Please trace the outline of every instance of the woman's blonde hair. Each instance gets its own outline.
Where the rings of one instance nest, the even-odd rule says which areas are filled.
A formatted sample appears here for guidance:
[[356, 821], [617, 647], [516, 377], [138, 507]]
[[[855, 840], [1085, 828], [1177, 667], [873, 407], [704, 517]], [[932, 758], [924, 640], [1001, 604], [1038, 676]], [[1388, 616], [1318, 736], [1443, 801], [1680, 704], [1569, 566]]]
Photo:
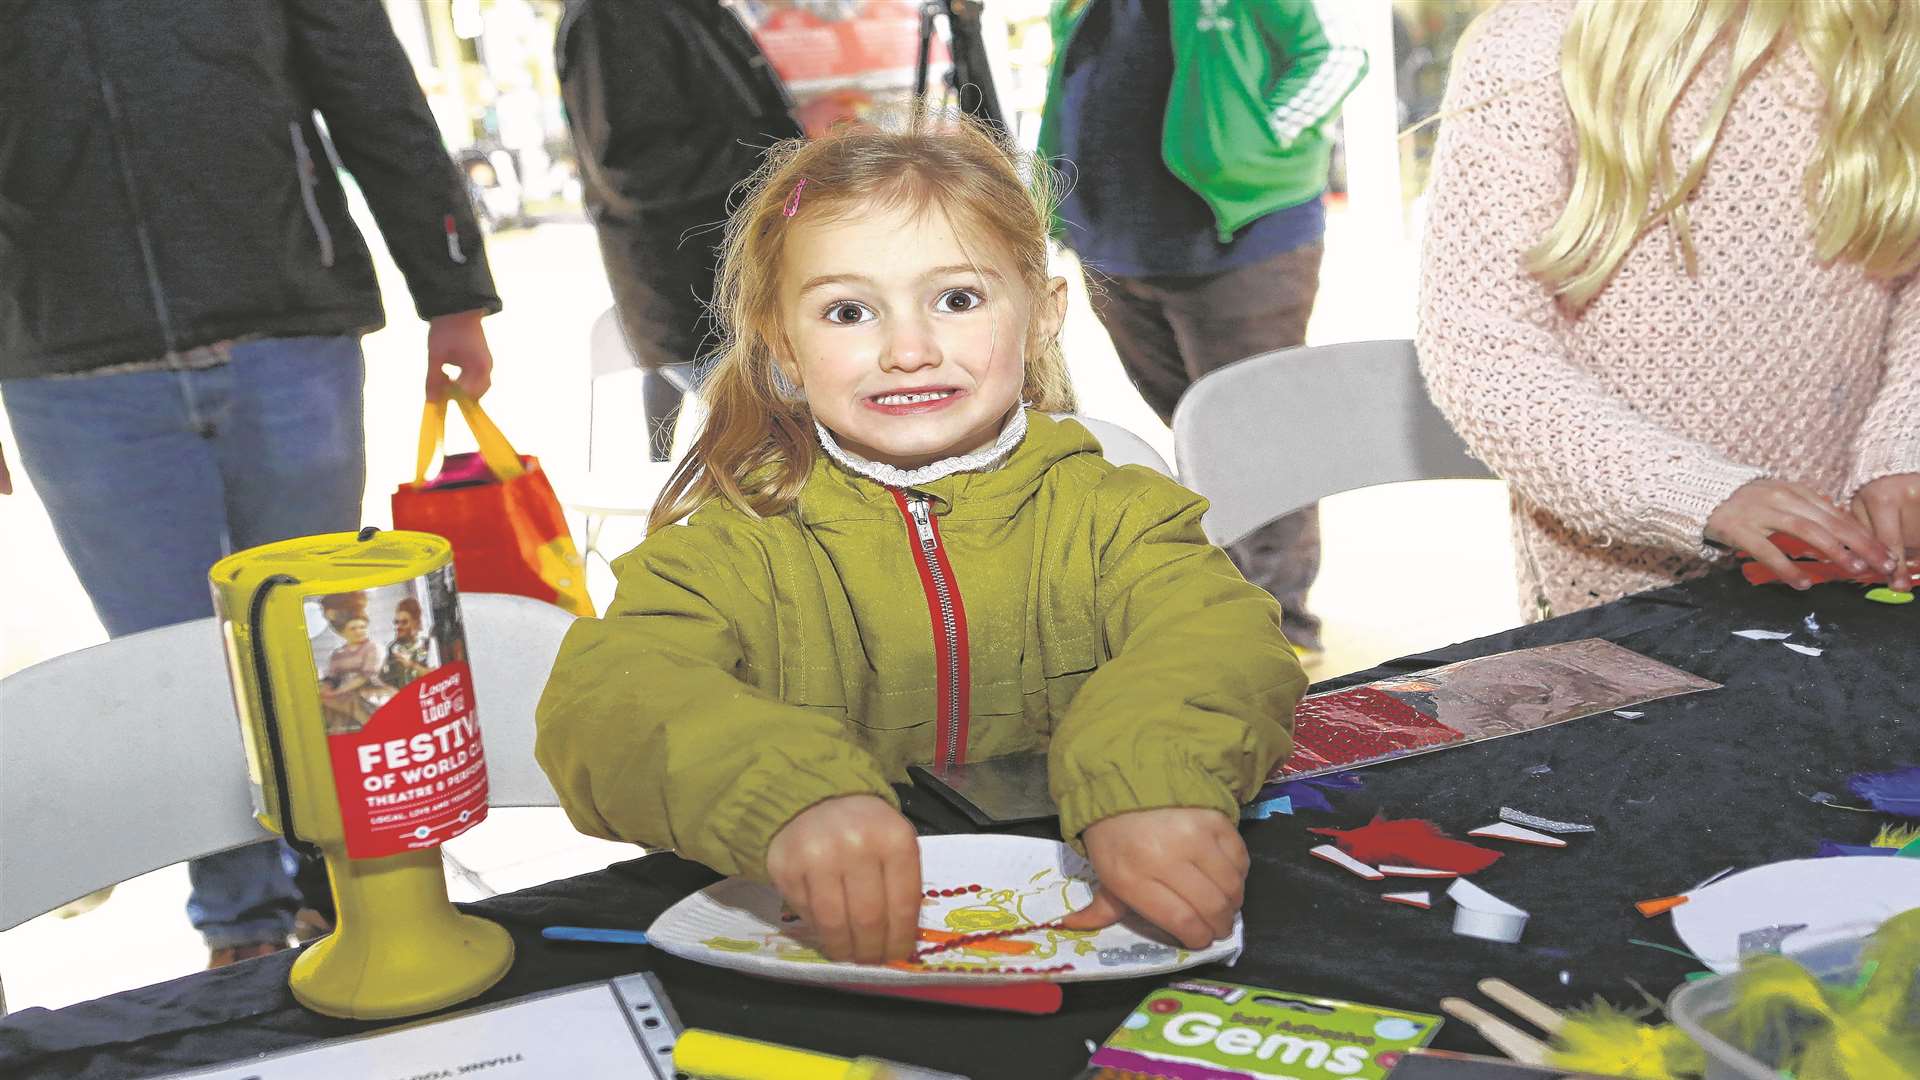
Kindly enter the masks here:
[[[699, 391], [708, 411], [704, 427], [650, 515], [649, 529], [663, 529], [716, 497], [757, 516], [783, 512], [795, 502], [814, 461], [816, 438], [808, 404], [779, 370], [779, 357], [787, 350], [778, 295], [784, 248], [795, 225], [827, 222], [878, 207], [943, 213], [966, 240], [995, 246], [1014, 262], [1026, 287], [1041, 295], [1050, 281], [1047, 239], [1053, 204], [1051, 171], [997, 132], [965, 115], [916, 110], [890, 120], [843, 125], [818, 138], [776, 143], [762, 167], [740, 187], [725, 233], [713, 307], [722, 338], [713, 368]], [[1057, 338], [1026, 354], [1022, 399], [1043, 412], [1071, 411], [1075, 401]]]
[[[1809, 58], [1826, 92], [1822, 130], [1806, 179], [1806, 197], [1818, 257], [1856, 261], [1872, 276], [1895, 277], [1920, 266], [1920, 3], [1915, 0], [1633, 0], [1582, 0], [1562, 44], [1561, 77], [1578, 144], [1571, 196], [1559, 218], [1527, 256], [1526, 266], [1571, 306], [1582, 306], [1604, 286], [1638, 238], [1664, 220], [1670, 222], [1689, 275], [1696, 267], [1686, 201], [1699, 183], [1736, 95], [1790, 31]], [[1671, 152], [1670, 120], [1689, 81], [1722, 43], [1730, 43], [1727, 72], [1679, 173]]]

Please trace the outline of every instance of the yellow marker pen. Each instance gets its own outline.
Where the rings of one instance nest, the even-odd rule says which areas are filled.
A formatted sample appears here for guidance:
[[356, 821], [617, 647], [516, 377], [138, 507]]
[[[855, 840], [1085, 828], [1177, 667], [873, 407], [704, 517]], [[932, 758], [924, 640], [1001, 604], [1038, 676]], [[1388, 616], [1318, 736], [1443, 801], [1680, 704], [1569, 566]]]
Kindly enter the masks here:
[[849, 1059], [696, 1029], [688, 1029], [680, 1035], [674, 1050], [674, 1069], [704, 1080], [969, 1080], [963, 1076], [867, 1057]]

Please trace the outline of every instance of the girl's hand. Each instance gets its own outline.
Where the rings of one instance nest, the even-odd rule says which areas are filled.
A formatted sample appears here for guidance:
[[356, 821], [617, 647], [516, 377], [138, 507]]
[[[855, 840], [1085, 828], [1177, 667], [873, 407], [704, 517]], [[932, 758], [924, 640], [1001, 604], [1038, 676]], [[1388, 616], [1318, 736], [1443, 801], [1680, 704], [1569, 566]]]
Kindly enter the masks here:
[[1916, 560], [1920, 558], [1920, 473], [1910, 472], [1882, 476], [1862, 486], [1853, 497], [1852, 510], [1855, 517], [1875, 534], [1888, 549], [1897, 563], [1890, 575], [1890, 587], [1903, 592], [1913, 590]]
[[1214, 809], [1170, 808], [1123, 813], [1094, 823], [1081, 836], [1100, 883], [1091, 904], [1062, 920], [1064, 929], [1095, 930], [1114, 924], [1131, 911], [1171, 934], [1189, 949], [1202, 949], [1230, 933], [1244, 897], [1244, 882], [1251, 861], [1234, 821]]
[[1806, 542], [1831, 561], [1858, 575], [1871, 567], [1892, 572], [1895, 559], [1871, 531], [1821, 495], [1798, 483], [1762, 478], [1741, 486], [1711, 513], [1705, 529], [1706, 539], [1749, 553], [1795, 589], [1807, 589], [1813, 582], [1767, 538], [1774, 532], [1783, 532]]
[[923, 896], [917, 833], [910, 823], [886, 801], [871, 794], [830, 798], [798, 814], [774, 836], [767, 855], [767, 868], [773, 884], [792, 911], [808, 921], [819, 935], [822, 951], [830, 960], [875, 963], [908, 960], [916, 945]]

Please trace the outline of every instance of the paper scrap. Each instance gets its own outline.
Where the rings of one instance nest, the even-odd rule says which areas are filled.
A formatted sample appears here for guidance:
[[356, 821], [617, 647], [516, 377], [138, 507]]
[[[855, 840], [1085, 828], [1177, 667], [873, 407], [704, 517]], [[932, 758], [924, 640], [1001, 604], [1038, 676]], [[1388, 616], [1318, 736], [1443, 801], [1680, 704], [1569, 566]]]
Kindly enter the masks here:
[[1688, 902], [1689, 898], [1685, 893], [1671, 896], [1663, 897], [1636, 902], [1635, 907], [1645, 918], [1654, 918]]
[[1291, 815], [1293, 812], [1292, 801], [1289, 796], [1282, 796], [1259, 802], [1244, 808], [1241, 816], [1243, 820], [1265, 820], [1277, 814]]
[[1377, 867], [1381, 873], [1388, 876], [1436, 879], [1458, 878], [1458, 871], [1440, 870], [1418, 867], [1381, 864]]
[[1902, 854], [1900, 849], [1867, 845], [1857, 845], [1847, 844], [1827, 839], [1820, 839], [1814, 858], [1853, 857], [1890, 857]]
[[1464, 878], [1454, 881], [1448, 888], [1447, 895], [1461, 906], [1477, 911], [1498, 914], [1526, 916], [1527, 912], [1489, 893], [1469, 880]]
[[1330, 862], [1368, 880], [1381, 880], [1386, 876], [1380, 871], [1351, 857], [1334, 845], [1324, 844], [1310, 849], [1309, 854]]
[[1500, 823], [1481, 827], [1470, 831], [1469, 836], [1482, 837], [1506, 840], [1546, 847], [1563, 848], [1568, 847], [1565, 840], [1510, 823]]
[[1499, 813], [1501, 820], [1546, 832], [1567, 834], [1582, 833], [1595, 833], [1595, 827], [1589, 824], [1566, 822], [1545, 818], [1508, 807], [1501, 807]]
[[1401, 904], [1425, 910], [1431, 908], [1431, 902], [1430, 891], [1417, 891], [1415, 892], [1403, 892], [1382, 894], [1381, 899], [1388, 902]]
[[1742, 932], [1737, 936], [1737, 953], [1742, 957], [1754, 954], [1778, 954], [1785, 939], [1796, 932], [1809, 928], [1807, 923], [1789, 923], [1768, 926]]
[[1814, 613], [1810, 613], [1803, 618], [1803, 625], [1809, 633], [1817, 634], [1820, 633], [1822, 628]]
[[1613, 715], [1627, 719], [1638, 719], [1644, 717], [1645, 713], [1640, 711], [1616, 710]]
[[1718, 871], [1697, 883], [1688, 891], [1689, 893], [1701, 890], [1734, 872], [1735, 867], [1729, 866]]
[[1289, 813], [1298, 813], [1302, 811], [1333, 811], [1332, 805], [1320, 788], [1306, 781], [1291, 781], [1264, 786], [1259, 794], [1262, 800], [1283, 797], [1289, 800]]
[[1824, 650], [1820, 648], [1802, 645], [1787, 641], [1783, 641], [1782, 644], [1789, 649], [1808, 656], [1812, 656], [1816, 657], [1822, 655]]
[[1333, 790], [1361, 790], [1364, 786], [1364, 778], [1352, 772], [1341, 772], [1308, 778], [1307, 783]]
[[1735, 637], [1736, 636], [1752, 640], [1784, 640], [1791, 637], [1791, 633], [1756, 629], [1733, 631]]
[[1456, 934], [1507, 943], [1517, 942], [1522, 935], [1529, 913], [1496, 897], [1463, 878], [1453, 882], [1446, 893], [1457, 904], [1453, 928]]

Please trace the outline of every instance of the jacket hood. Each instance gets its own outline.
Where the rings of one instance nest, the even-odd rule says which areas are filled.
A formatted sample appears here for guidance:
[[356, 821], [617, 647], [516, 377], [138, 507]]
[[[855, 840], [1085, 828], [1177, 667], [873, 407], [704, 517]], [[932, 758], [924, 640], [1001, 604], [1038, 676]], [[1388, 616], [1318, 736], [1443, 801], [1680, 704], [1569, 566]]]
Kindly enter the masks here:
[[[1060, 462], [1084, 453], [1100, 457], [1100, 444], [1081, 424], [1028, 408], [1026, 435], [1005, 461], [991, 470], [955, 474], [912, 488], [935, 499], [937, 513], [966, 519], [1012, 517], [1037, 491], [1045, 474]], [[832, 521], [877, 517], [894, 518], [899, 512], [888, 488], [873, 479], [848, 471], [823, 451], [818, 454], [797, 502], [801, 519], [809, 525]]]

